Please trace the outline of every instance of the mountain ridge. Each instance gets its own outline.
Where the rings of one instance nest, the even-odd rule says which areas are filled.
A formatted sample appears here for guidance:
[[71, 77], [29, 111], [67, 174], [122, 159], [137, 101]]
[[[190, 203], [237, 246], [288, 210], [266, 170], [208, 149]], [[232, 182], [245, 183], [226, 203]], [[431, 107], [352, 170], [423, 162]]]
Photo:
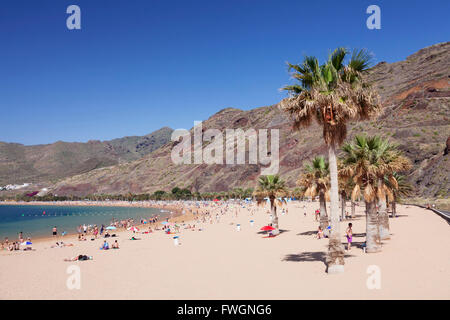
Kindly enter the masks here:
[[[446, 151], [450, 134], [450, 120], [448, 116], [450, 109], [450, 42], [443, 42], [420, 50], [408, 56], [405, 60], [392, 63], [380, 62], [369, 70], [366, 75], [367, 79], [379, 92], [382, 99], [383, 109], [381, 114], [377, 119], [349, 124], [347, 140], [358, 134], [380, 135], [396, 143], [413, 162], [413, 169], [407, 173], [408, 180], [414, 185], [416, 194], [425, 197], [447, 197], [449, 189], [450, 165]], [[95, 193], [115, 194], [138, 193], [149, 193], [159, 190], [169, 190], [176, 186], [202, 192], [225, 191], [235, 187], [254, 187], [261, 170], [261, 165], [209, 165], [203, 164], [175, 165], [171, 159], [171, 151], [176, 142], [169, 141], [138, 159], [94, 169], [84, 173], [65, 178], [48, 186], [54, 194], [82, 196]], [[223, 108], [202, 122], [203, 129], [214, 128], [223, 131], [227, 128], [256, 129], [280, 129], [280, 176], [293, 188], [304, 163], [319, 154], [326, 154], [326, 148], [322, 136], [322, 128], [315, 124], [298, 132], [292, 131], [290, 118], [275, 105], [260, 107], [249, 110], [242, 110], [235, 108]]]
[[135, 160], [154, 150], [169, 141], [173, 130], [168, 127], [164, 127], [144, 136], [130, 136], [103, 141], [97, 140], [90, 140], [86, 142], [71, 142], [57, 141], [53, 143], [27, 146], [19, 143], [12, 143], [0, 142], [0, 185], [28, 182], [45, 182], [87, 172], [96, 168], [117, 164], [121, 162]]

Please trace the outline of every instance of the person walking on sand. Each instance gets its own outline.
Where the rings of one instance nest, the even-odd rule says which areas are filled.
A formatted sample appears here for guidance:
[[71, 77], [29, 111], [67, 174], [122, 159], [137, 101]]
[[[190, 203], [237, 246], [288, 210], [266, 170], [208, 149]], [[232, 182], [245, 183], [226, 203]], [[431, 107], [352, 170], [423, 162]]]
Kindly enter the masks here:
[[57, 227], [55, 226], [52, 230], [52, 234], [54, 238], [57, 237]]
[[318, 209], [316, 209], [315, 214], [315, 221], [318, 221], [318, 219], [320, 215], [320, 210]]
[[352, 223], [350, 223], [349, 222], [348, 227], [346, 231], [347, 243], [347, 250], [349, 251], [351, 250], [352, 234]]

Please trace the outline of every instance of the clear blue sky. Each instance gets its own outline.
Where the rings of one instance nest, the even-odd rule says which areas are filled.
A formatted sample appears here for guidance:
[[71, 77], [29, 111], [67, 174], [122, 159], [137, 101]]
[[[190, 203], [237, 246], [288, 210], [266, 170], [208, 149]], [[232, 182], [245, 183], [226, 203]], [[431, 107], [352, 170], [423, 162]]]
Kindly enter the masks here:
[[[164, 126], [175, 128], [192, 128], [194, 120], [204, 120], [224, 107], [247, 109], [276, 103], [286, 95], [277, 89], [290, 82], [285, 62], [300, 62], [304, 55], [316, 55], [322, 58], [334, 47], [367, 48], [375, 54], [375, 61], [396, 62], [426, 46], [450, 40], [450, 28], [449, 24], [450, 0], [409, 1], [391, 0], [320, 1], [210, 0], [205, 1], [187, 0], [174, 1], [130, 0], [52, 0], [2, 0], [0, 6], [0, 141], [30, 144], [52, 143], [58, 140], [69, 141], [105, 140], [128, 135], [144, 135]], [[66, 25], [66, 7], [75, 3], [81, 7], [81, 30], [67, 30]], [[372, 3], [381, 7], [381, 30], [366, 29], [366, 9]]]

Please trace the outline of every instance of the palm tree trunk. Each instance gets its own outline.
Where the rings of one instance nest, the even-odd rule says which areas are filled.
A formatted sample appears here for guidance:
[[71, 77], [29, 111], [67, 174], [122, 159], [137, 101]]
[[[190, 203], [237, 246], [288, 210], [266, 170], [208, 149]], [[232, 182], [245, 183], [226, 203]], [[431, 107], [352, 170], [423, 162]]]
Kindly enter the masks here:
[[386, 197], [386, 207], [389, 214], [389, 210], [390, 204], [388, 195], [386, 195], [385, 199]]
[[395, 217], [397, 216], [396, 211], [396, 203], [397, 199], [395, 195], [394, 196], [394, 200], [392, 202], [392, 216]]
[[276, 209], [276, 207], [274, 203], [274, 199], [270, 199], [271, 211], [271, 223], [273, 228], [275, 228], [276, 229], [272, 231], [272, 234], [275, 235], [279, 234], [279, 230], [278, 219]]
[[381, 240], [385, 240], [390, 239], [389, 217], [388, 215], [386, 201], [383, 199], [379, 201], [380, 206], [379, 217], [379, 230], [380, 238]]
[[345, 211], [346, 203], [345, 194], [343, 191], [341, 194], [341, 220], [342, 222], [345, 218]]
[[355, 217], [355, 211], [356, 203], [353, 201], [351, 201], [351, 216], [352, 218]]
[[324, 229], [328, 227], [328, 218], [326, 208], [325, 194], [323, 190], [320, 190], [319, 192], [320, 210], [320, 225], [323, 231]]
[[381, 251], [381, 247], [379, 244], [379, 234], [378, 221], [378, 217], [376, 209], [376, 202], [375, 200], [371, 202], [366, 202], [366, 253], [372, 253]]
[[333, 143], [328, 146], [329, 159], [330, 179], [331, 188], [330, 189], [330, 214], [331, 230], [329, 238], [329, 243], [327, 260], [328, 270], [328, 274], [340, 273], [344, 272], [344, 248], [341, 241], [339, 215], [338, 200], [338, 185], [337, 164], [335, 148], [335, 144]]

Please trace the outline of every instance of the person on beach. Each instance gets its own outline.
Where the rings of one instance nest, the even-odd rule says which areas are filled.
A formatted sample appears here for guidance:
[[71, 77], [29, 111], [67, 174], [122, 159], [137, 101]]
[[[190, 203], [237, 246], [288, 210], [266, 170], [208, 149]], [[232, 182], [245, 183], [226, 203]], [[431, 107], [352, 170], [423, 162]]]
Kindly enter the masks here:
[[350, 215], [348, 211], [345, 211], [345, 219], [350, 219]]
[[105, 240], [101, 248], [99, 249], [104, 250], [108, 250], [109, 248], [109, 243]]
[[320, 211], [321, 210], [317, 209], [315, 211], [315, 221], [318, 221], [318, 219], [320, 215]]
[[323, 231], [321, 227], [319, 226], [317, 234], [317, 239], [320, 239], [324, 237]]
[[349, 251], [351, 250], [352, 234], [352, 223], [350, 223], [349, 222], [348, 227], [346, 231], [347, 243], [347, 250]]
[[64, 261], [72, 262], [75, 261], [80, 261], [93, 260], [93, 257], [91, 256], [83, 255], [80, 255], [76, 256], [72, 258], [64, 259]]
[[57, 227], [55, 226], [52, 230], [52, 235], [54, 238], [57, 237]]
[[112, 245], [112, 249], [119, 249], [119, 245], [117, 240], [115, 240], [115, 241]]

